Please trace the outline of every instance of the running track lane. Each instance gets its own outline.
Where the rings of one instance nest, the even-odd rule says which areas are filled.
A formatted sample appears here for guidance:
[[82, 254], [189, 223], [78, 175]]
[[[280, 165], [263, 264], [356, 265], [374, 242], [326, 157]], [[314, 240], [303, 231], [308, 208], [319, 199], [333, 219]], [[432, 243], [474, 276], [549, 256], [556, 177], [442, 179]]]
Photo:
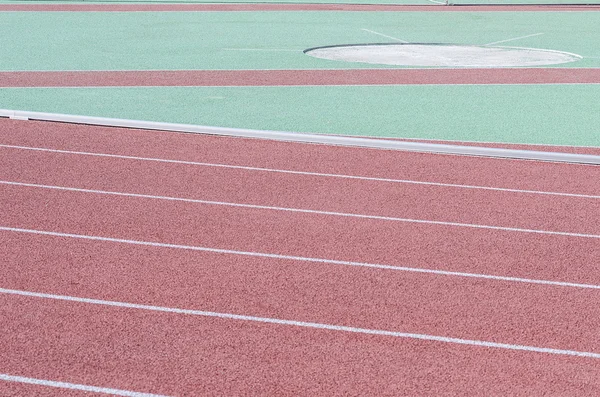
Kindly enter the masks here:
[[352, 394], [397, 395], [460, 394], [469, 389], [474, 394], [557, 394], [593, 395], [597, 393], [600, 370], [597, 360], [462, 346], [393, 338], [188, 316], [19, 297], [0, 296], [2, 307], [10, 320], [0, 323], [2, 343], [6, 348], [2, 365], [3, 370], [20, 371], [39, 378], [60, 379], [76, 383], [85, 382], [118, 388], [174, 395], [335, 395]]
[[[237, 165], [310, 172], [460, 184], [595, 195], [600, 195], [600, 168], [592, 166], [481, 158], [446, 155], [432, 155], [417, 153], [305, 144], [166, 132], [46, 122], [12, 120], [0, 117], [0, 144], [47, 148], [63, 150], [134, 156], [148, 158]], [[537, 146], [528, 146], [534, 151]]]
[[[589, 303], [584, 303], [588, 301], [588, 300], [581, 297], [577, 298], [572, 296], [574, 295], [569, 295], [570, 297], [571, 298], [564, 299], [566, 295], [563, 294], [565, 293], [560, 293], [559, 296], [554, 296], [554, 300], [549, 298], [551, 298], [552, 297], [547, 295], [541, 296], [533, 294], [534, 295], [530, 295], [530, 297], [534, 297], [533, 301], [538, 303], [543, 302], [553, 302], [551, 301], [569, 302], [569, 305], [574, 305], [572, 306], [563, 306], [564, 311], [565, 313], [582, 312], [586, 312], [589, 307]], [[561, 341], [560, 337], [552, 336], [553, 335], [543, 334], [545, 335], [541, 337], [544, 341], [547, 338], [551, 339], [549, 340], [554, 340], [554, 342]], [[519, 316], [518, 310], [517, 313], [513, 312], [512, 316], [513, 320], [521, 318], [521, 320], [524, 318], [528, 318], [530, 317], [522, 314], [522, 312]], [[497, 308], [497, 307], [493, 304], [497, 302], [492, 301], [492, 304], [489, 305], [486, 312], [491, 313], [489, 312], [495, 313]], [[597, 325], [596, 327], [593, 323], [591, 324], [585, 325], [581, 328], [579, 328], [579, 331], [584, 331], [586, 330], [588, 326], [592, 329], [597, 329]], [[512, 305], [510, 299], [507, 300], [509, 301], [503, 301], [508, 308], [512, 307], [515, 305], [513, 301]], [[510, 298], [516, 292], [512, 291], [505, 291], [504, 290], [505, 294], [504, 296], [508, 296]], [[284, 288], [286, 287], [285, 283], [282, 287], [277, 290], [287, 291], [291, 289], [289, 284], [287, 287], [289, 288]], [[371, 318], [367, 317], [362, 321], [380, 321], [375, 318]], [[582, 340], [584, 340], [586, 344], [587, 343], [594, 343], [593, 340], [583, 337]], [[451, 292], [448, 296], [448, 290], [441, 290], [447, 292], [441, 295], [445, 297], [450, 296], [454, 295]], [[486, 304], [482, 304], [481, 306], [478, 306], [479, 310], [483, 310], [483, 312], [485, 312]], [[437, 285], [443, 288], [447, 286], [447, 282], [442, 281], [442, 285]], [[374, 286], [373, 289], [379, 289], [376, 287], [380, 284], [377, 284], [377, 280], [373, 282]], [[536, 337], [540, 337], [540, 335], [533, 332], [534, 336], [533, 335], [533, 339], [534, 341]], [[581, 381], [580, 385], [585, 384], [586, 380], [580, 377]], [[535, 309], [536, 309], [535, 304], [533, 308], [534, 309], [525, 310], [527, 312], [530, 310], [534, 312], [538, 312]], [[310, 283], [314, 283], [315, 280], [311, 278], [311, 279], [307, 280], [310, 286]], [[273, 273], [273, 269], [269, 269], [265, 272], [269, 274]], [[559, 331], [559, 333], [564, 332], [565, 328], [558, 327], [558, 329], [563, 331]], [[83, 286], [81, 291], [83, 292], [87, 291], [86, 286]], [[590, 379], [595, 379], [592, 374], [586, 373], [586, 375], [590, 375]], [[472, 301], [474, 300], [471, 296], [471, 299], [466, 299], [462, 302], [467, 301]], [[86, 248], [82, 248], [82, 252], [89, 252]], [[186, 266], [189, 266], [189, 261], [183, 260], [186, 264]], [[380, 316], [385, 318], [392, 317], [393, 319], [393, 316], [388, 315], [386, 316]], [[26, 375], [33, 376], [38, 376], [39, 374], [28, 374]], [[459, 305], [460, 307], [460, 301], [457, 303], [455, 300], [454, 305]], [[334, 277], [337, 275], [337, 270], [336, 268], [336, 273], [331, 275]], [[64, 257], [64, 255], [61, 255], [59, 251], [58, 256], [60, 257]], [[33, 278], [33, 281], [37, 279], [42, 280], [42, 278]], [[50, 244], [47, 246], [54, 247], [55, 247], [55, 245]], [[118, 265], [117, 268], [125, 266], [122, 263], [119, 267]], [[293, 286], [298, 284], [295, 282], [290, 285]], [[495, 382], [496, 388], [498, 383], [496, 379], [494, 382]], [[158, 263], [163, 263], [166, 261], [162, 260], [164, 261], [158, 261]], [[108, 280], [112, 280], [112, 277], [108, 276]], [[572, 294], [572, 290], [569, 290], [568, 294]], [[357, 279], [355, 277], [351, 277], [352, 281], [353, 280]], [[445, 354], [449, 351], [448, 350], [444, 350], [444, 354]], [[247, 268], [247, 266], [243, 266], [243, 264], [242, 263], [242, 268]], [[285, 308], [291, 305], [284, 305], [284, 309]], [[587, 382], [588, 386], [592, 384], [593, 383]], [[29, 254], [32, 250], [26, 250]], [[61, 288], [65, 286], [64, 285], [60, 285], [60, 282], [59, 285]], [[350, 285], [351, 287], [353, 283], [345, 283]], [[119, 290], [127, 290], [127, 288], [123, 288]], [[578, 306], [581, 302], [584, 306]], [[440, 312], [444, 312], [438, 308], [437, 310]], [[534, 330], [534, 332], [536, 328], [532, 326], [532, 330]], [[138, 273], [146, 274], [147, 273], [139, 272], [138, 270]], [[86, 382], [89, 383], [99, 383], [97, 382]], [[101, 256], [106, 258], [106, 254]], [[97, 264], [97, 260], [92, 262]], [[59, 280], [63, 278], [61, 277], [57, 277]], [[352, 296], [352, 295], [347, 293], [347, 296]], [[495, 309], [490, 311], [490, 307]], [[51, 377], [49, 378], [56, 379], [56, 377], [55, 377]], [[90, 284], [89, 280], [86, 285]], [[192, 281], [195, 277], [191, 277]], [[143, 296], [147, 296], [142, 292]], [[592, 315], [593, 318], [598, 317]], [[515, 329], [519, 329], [518, 325]], [[104, 384], [106, 383], [100, 382], [100, 384]], [[200, 139], [200, 136], [195, 138]], [[433, 308], [429, 307], [430, 311]], [[328, 316], [332, 313], [327, 313]], [[430, 318], [431, 321], [432, 319], [435, 323], [435, 320]], [[574, 310], [567, 310], [569, 309], [576, 309]], [[546, 316], [548, 313], [548, 311], [546, 311]], [[374, 322], [373, 324], [379, 324], [375, 322]], [[512, 333], [513, 337], [516, 335]], [[114, 387], [118, 386], [117, 384], [116, 386], [110, 385]], [[407, 283], [412, 284], [410, 281]], [[496, 329], [500, 329], [501, 327], [500, 328], [496, 327]], [[152, 212], [152, 209], [150, 209], [150, 212]], [[52, 271], [49, 268], [48, 271]], [[94, 280], [98, 281], [98, 278]], [[145, 284], [143, 283], [139, 283], [143, 285]], [[476, 286], [479, 283], [475, 283]], [[433, 286], [434, 290], [436, 286]], [[343, 313], [343, 310], [339, 311]], [[416, 370], [413, 367], [412, 370]], [[71, 381], [75, 382], [75, 379]], [[525, 386], [529, 387], [531, 386], [527, 385]], [[6, 245], [9, 246], [14, 246], [12, 245]], [[360, 313], [363, 314], [362, 310]], [[557, 383], [558, 382], [556, 380], [555, 383]], [[444, 156], [439, 156], [442, 157], [446, 157]], [[260, 291], [260, 288], [257, 290]], [[563, 299], [558, 299], [558, 298], [562, 298]], [[559, 381], [558, 381], [559, 384], [561, 382]], [[75, 281], [76, 283], [79, 281]], [[553, 290], [551, 291], [555, 291], [557, 290]], [[516, 300], [514, 301], [518, 301], [520, 300]], [[326, 310], [330, 310], [332, 309], [328, 309]], [[386, 306], [381, 305], [384, 307]], [[521, 323], [518, 324], [522, 324], [522, 321]], [[51, 202], [50, 205], [52, 205]], [[360, 279], [360, 277], [357, 278]], [[303, 145], [298, 145], [301, 146]], [[19, 247], [22, 248], [24, 247]], [[142, 255], [145, 256], [147, 255]], [[35, 266], [34, 269], [35, 271]], [[32, 286], [34, 285], [29, 285]], [[540, 287], [535, 287], [538, 288]], [[184, 294], [185, 296], [185, 291]], [[335, 303], [335, 298], [334, 301]], [[435, 325], [434, 328], [435, 330]], [[510, 336], [510, 331], [509, 334]], [[583, 335], [586, 336], [588, 335]], [[39, 376], [42, 377], [44, 376]], [[84, 382], [79, 382], [82, 383]]]
[[322, 70], [198, 70], [176, 71], [88, 71], [0, 72], [0, 87], [74, 87], [169, 86], [307, 86], [356, 85], [392, 85], [501, 84], [600, 84], [600, 69], [588, 68], [504, 68], [502, 69], [376, 69]]
[[[489, 263], [508, 261], [500, 253], [513, 250], [518, 256], [509, 261], [509, 267], [517, 267], [519, 263], [531, 261], [535, 270], [537, 262], [547, 259], [543, 255], [549, 256], [551, 261], [556, 261], [549, 252], [577, 246], [578, 255], [567, 254], [558, 258], [570, 266], [579, 261], [583, 262], [581, 266], [573, 266], [589, 278], [586, 267], [595, 255], [593, 240], [582, 238], [546, 236], [541, 244], [538, 236], [516, 237], [514, 232], [487, 232], [487, 238], [479, 236], [477, 231], [454, 231], [451, 238], [445, 235], [452, 227], [396, 225], [391, 222], [337, 219], [332, 220], [330, 216], [280, 213], [271, 211], [230, 208], [214, 208], [199, 204], [149, 201], [145, 199], [102, 196], [77, 192], [45, 191], [30, 187], [4, 186], [2, 196], [5, 207], [12, 210], [6, 217], [7, 225], [44, 230], [52, 230], [76, 233], [193, 245], [201, 244], [210, 247], [322, 257], [330, 256], [334, 259], [390, 263], [397, 261], [399, 256], [405, 261], [411, 261], [404, 250], [412, 249], [417, 256], [413, 260], [417, 263], [442, 263], [462, 241], [494, 241], [492, 251], [498, 257], [489, 259]], [[415, 240], [426, 247], [448, 247], [439, 258], [423, 259], [422, 247], [411, 247]], [[476, 251], [466, 249], [465, 258], [455, 261], [458, 266], [465, 263], [467, 257], [477, 257]], [[524, 248], [511, 241], [515, 239], [529, 242]], [[551, 266], [549, 277], [556, 276], [556, 268]], [[66, 169], [76, 167], [74, 162], [62, 166]], [[496, 271], [503, 265], [495, 265], [489, 270]], [[183, 223], [178, 219], [178, 215], [185, 214]], [[318, 249], [313, 248], [316, 240], [320, 243]], [[280, 238], [292, 234], [294, 238]], [[474, 265], [473, 271], [482, 270]], [[480, 249], [487, 253], [491, 249]], [[480, 262], [488, 263], [484, 257]], [[388, 236], [394, 236], [392, 242]]]
[[144, 247], [96, 241], [84, 241], [67, 238], [29, 235], [0, 231], [0, 239], [3, 243], [2, 254], [5, 259], [3, 288], [13, 289], [189, 309], [236, 313], [246, 315], [443, 336], [474, 340], [600, 353], [598, 289], [576, 288], [392, 271], [381, 269], [293, 261], [271, 258], [239, 257], [234, 255], [187, 251], [157, 247]]
[[255, 209], [200, 205], [195, 203], [117, 197], [4, 185], [0, 189], [0, 199], [5, 210], [2, 226], [8, 227], [94, 236], [231, 250], [414, 267], [583, 283], [600, 284], [600, 270], [597, 265], [597, 259], [600, 255], [600, 238], [552, 235], [462, 227], [328, 216]]
[[164, 163], [131, 159], [99, 157], [69, 153], [59, 153], [0, 146], [0, 184], [9, 184], [55, 190], [86, 189], [88, 194], [149, 195], [159, 200], [175, 199], [182, 200], [207, 200], [218, 204], [272, 206], [282, 211], [291, 210], [325, 211], [358, 215], [428, 220], [579, 233], [600, 234], [600, 224], [594, 220], [594, 214], [600, 214], [600, 196], [584, 197], [561, 196], [548, 194], [496, 191], [448, 186], [426, 185], [296, 174], [185, 164]]

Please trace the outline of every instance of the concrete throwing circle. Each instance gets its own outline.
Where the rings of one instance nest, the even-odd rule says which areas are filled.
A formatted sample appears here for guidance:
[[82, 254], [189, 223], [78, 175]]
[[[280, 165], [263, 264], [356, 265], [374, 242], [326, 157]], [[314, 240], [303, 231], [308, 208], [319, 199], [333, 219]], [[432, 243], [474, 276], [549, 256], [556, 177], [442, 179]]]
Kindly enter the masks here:
[[364, 44], [331, 46], [312, 48], [304, 51], [307, 55], [318, 58], [332, 60], [376, 64], [406, 66], [441, 67], [470, 67], [491, 68], [551, 65], [573, 62], [583, 58], [578, 55], [559, 51], [529, 48], [450, 45], [442, 44]]

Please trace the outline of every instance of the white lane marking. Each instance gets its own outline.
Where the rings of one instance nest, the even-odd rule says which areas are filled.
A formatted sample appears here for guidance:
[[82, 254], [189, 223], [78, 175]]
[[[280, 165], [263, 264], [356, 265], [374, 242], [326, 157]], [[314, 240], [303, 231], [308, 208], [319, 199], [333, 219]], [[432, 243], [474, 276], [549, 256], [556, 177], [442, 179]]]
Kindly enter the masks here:
[[546, 195], [594, 199], [600, 199], [600, 195], [591, 195], [571, 193], [539, 191], [481, 186], [443, 183], [385, 178], [369, 177], [339, 174], [323, 173], [254, 167], [212, 163], [141, 157], [101, 153], [85, 152], [54, 149], [35, 147], [0, 144], [0, 147], [4, 148], [37, 151], [75, 155], [113, 158], [142, 161], [150, 161], [155, 162], [198, 166], [264, 172], [333, 178], [348, 179], [390, 183], [411, 184], [430, 186], [475, 189], [505, 192]]
[[532, 34], [524, 36], [517, 37], [509, 39], [503, 40], [498, 41], [485, 44], [481, 45], [484, 46], [489, 46], [498, 44], [508, 42], [514, 41], [526, 38], [538, 36], [545, 34], [543, 33], [535, 33], [537, 34]]
[[[23, 383], [64, 389], [77, 390], [88, 392], [107, 394], [119, 396], [134, 397], [166, 397], [168, 396], [146, 393], [136, 392], [132, 391], [100, 387], [78, 384], [34, 378], [25, 377], [6, 374], [0, 374], [0, 380], [10, 382]], [[9, 290], [0, 289], [2, 293], [10, 293]]]
[[576, 356], [589, 358], [600, 359], [599, 353], [568, 350], [503, 343], [491, 342], [425, 334], [411, 333], [374, 329], [361, 328], [348, 326], [273, 318], [227, 313], [196, 310], [147, 305], [125, 302], [104, 300], [51, 294], [0, 288], [0, 293], [30, 297], [82, 303], [161, 312], [208, 317], [214, 317], [223, 319], [248, 321], [273, 324], [337, 331], [384, 336], [440, 342], [483, 347], [562, 355]]
[[229, 51], [264, 51], [271, 52], [269, 51], [278, 52], [302, 52], [302, 50], [288, 49], [265, 48], [264, 48], [222, 48], [222, 50]]
[[57, 232], [1, 226], [0, 231], [4, 231], [29, 234], [71, 238], [86, 240], [128, 244], [134, 245], [207, 252], [222, 254], [235, 255], [254, 257], [319, 263], [337, 265], [362, 267], [389, 270], [449, 276], [465, 277], [498, 281], [516, 282], [532, 284], [590, 289], [600, 289], [600, 285], [576, 283], [559, 281], [534, 279], [483, 274], [439, 270], [435, 269], [417, 268], [370, 263], [297, 256], [225, 249], [164, 243], [148, 241], [133, 240], [108, 237]]
[[555, 231], [486, 225], [451, 222], [395, 217], [348, 213], [285, 207], [268, 206], [249, 204], [205, 200], [184, 198], [169, 196], [162, 196], [120, 192], [77, 188], [49, 185], [35, 184], [0, 180], [0, 184], [15, 186], [39, 188], [65, 191], [129, 197], [153, 199], [185, 202], [212, 205], [279, 211], [345, 217], [401, 222], [407, 223], [428, 224], [446, 226], [495, 230], [509, 232], [531, 233], [572, 237], [589, 238], [600, 238], [600, 235]]
[[394, 37], [390, 36], [368, 29], [362, 28], [361, 30], [366, 32], [381, 36], [387, 38], [403, 43], [408, 43], [410, 42]]

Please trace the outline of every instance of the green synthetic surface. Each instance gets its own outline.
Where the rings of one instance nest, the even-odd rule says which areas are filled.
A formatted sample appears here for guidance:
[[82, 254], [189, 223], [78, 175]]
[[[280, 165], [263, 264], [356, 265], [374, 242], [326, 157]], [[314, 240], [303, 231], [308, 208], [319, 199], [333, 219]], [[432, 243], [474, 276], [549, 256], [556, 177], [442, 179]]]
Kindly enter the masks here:
[[600, 12], [286, 12], [264, 12], [0, 12], [0, 25], [3, 33], [0, 37], [0, 70], [153, 70], [190, 69], [296, 69], [393, 67], [318, 59], [305, 55], [302, 51], [311, 47], [340, 44], [394, 42], [393, 40], [361, 29], [366, 29], [411, 42], [480, 45], [538, 33], [544, 34], [500, 44], [571, 52], [583, 56], [582, 60], [557, 66], [564, 67], [600, 67]]
[[0, 90], [0, 107], [26, 110], [218, 126], [337, 134], [469, 141], [527, 143], [586, 146], [600, 146], [600, 85], [502, 85], [474, 86], [446, 85], [442, 86], [298, 87], [191, 87], [79, 88], [44, 89], [40, 88], [6, 89]]
[[[600, 28], [600, 12], [187, 12], [0, 12], [0, 70], [138, 70], [205, 69], [299, 69], [373, 68], [377, 65], [340, 62], [312, 58], [302, 53], [303, 49], [324, 45], [394, 41], [363, 30], [367, 29], [412, 42], [483, 44], [540, 33], [544, 34], [501, 44], [565, 51], [583, 55], [584, 59], [559, 67], [600, 67], [600, 46], [597, 39]], [[48, 88], [0, 89], [0, 108], [244, 128], [355, 135], [471, 141], [529, 143], [586, 146], [600, 146], [600, 85], [443, 85], [439, 86], [269, 87], [119, 88]]]

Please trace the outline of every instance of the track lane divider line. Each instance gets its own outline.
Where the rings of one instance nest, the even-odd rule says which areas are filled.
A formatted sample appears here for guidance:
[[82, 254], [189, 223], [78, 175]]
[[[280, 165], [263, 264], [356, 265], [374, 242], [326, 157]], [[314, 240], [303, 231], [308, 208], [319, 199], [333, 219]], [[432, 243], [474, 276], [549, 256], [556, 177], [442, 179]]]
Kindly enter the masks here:
[[77, 390], [87, 392], [106, 394], [118, 396], [133, 397], [167, 397], [169, 396], [162, 395], [138, 392], [109, 388], [77, 384], [59, 381], [54, 381], [42, 379], [11, 375], [9, 374], [0, 374], [0, 381], [31, 384], [41, 386], [52, 387], [62, 389]]
[[191, 203], [252, 209], [321, 215], [376, 220], [443, 226], [472, 228], [508, 232], [530, 233], [548, 235], [583, 238], [591, 238], [600, 239], [600, 235], [592, 234], [531, 229], [453, 222], [406, 218], [338, 212], [297, 208], [270, 206], [205, 200], [165, 196], [97, 190], [68, 187], [26, 183], [0, 180], [0, 184], [5, 185], [23, 187], [29, 187], [45, 189], [83, 193], [159, 200], [185, 202]]
[[372, 177], [338, 174], [265, 168], [261, 167], [244, 166], [216, 163], [210, 163], [180, 160], [143, 157], [101, 153], [74, 151], [36, 147], [0, 144], [0, 148], [16, 149], [85, 156], [113, 158], [130, 160], [177, 164], [230, 169], [234, 169], [250, 171], [278, 173], [286, 174], [332, 178], [348, 179], [390, 183], [423, 185], [428, 186], [460, 188], [465, 189], [477, 189], [493, 191], [517, 193], [545, 195], [592, 199], [600, 199], [600, 195], [592, 195], [573, 193], [541, 191], [493, 187], [473, 185], [456, 184], [399, 179]]
[[247, 251], [243, 251], [226, 249], [165, 243], [149, 241], [133, 240], [100, 236], [75, 234], [41, 230], [0, 226], [0, 231], [29, 234], [97, 241], [163, 248], [188, 250], [221, 254], [296, 261], [348, 266], [364, 267], [368, 268], [428, 274], [433, 275], [453, 276], [498, 281], [514, 282], [552, 286], [600, 290], [600, 285], [548, 280], [493, 275], [422, 268], [408, 267], [362, 262], [348, 261], [329, 259]]
[[582, 357], [587, 358], [600, 359], [600, 353], [569, 350], [504, 343], [493, 342], [425, 334], [401, 332], [330, 324], [265, 317], [228, 313], [197, 310], [168, 307], [132, 303], [70, 296], [0, 288], [0, 293], [13, 295], [72, 302], [117, 307], [121, 308], [145, 310], [158, 312], [234, 320], [309, 328], [332, 331], [384, 336], [409, 339], [413, 339], [481, 347], [541, 353]]

